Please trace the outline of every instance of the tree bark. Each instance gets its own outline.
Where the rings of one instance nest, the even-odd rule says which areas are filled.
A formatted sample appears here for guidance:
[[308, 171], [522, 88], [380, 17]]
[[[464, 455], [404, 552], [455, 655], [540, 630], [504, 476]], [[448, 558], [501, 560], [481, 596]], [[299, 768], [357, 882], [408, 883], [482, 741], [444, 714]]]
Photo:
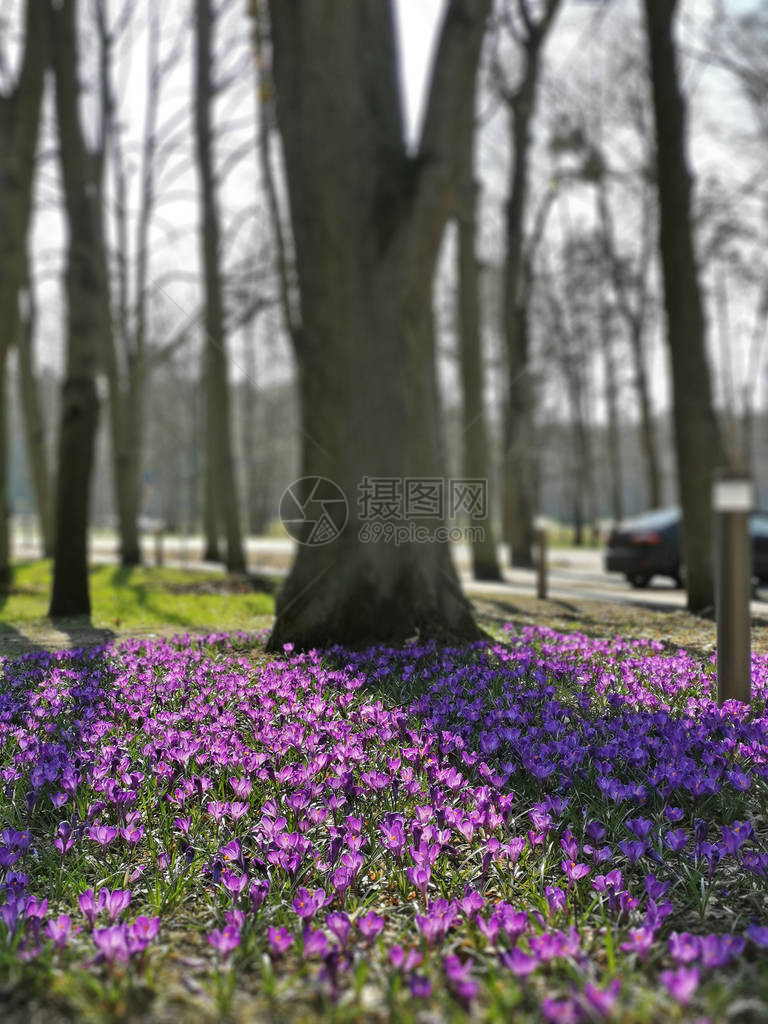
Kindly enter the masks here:
[[206, 396], [205, 493], [206, 558], [218, 547], [218, 526], [223, 527], [226, 543], [226, 565], [229, 572], [245, 573], [245, 560], [242, 542], [235, 469], [230, 428], [229, 392], [220, 263], [220, 234], [213, 160], [211, 114], [214, 92], [211, 79], [213, 20], [211, 0], [196, 0], [196, 36], [195, 99], [197, 164], [201, 187], [202, 219], [201, 237], [205, 287], [205, 327], [203, 384]]
[[418, 154], [406, 155], [398, 83], [393, 10], [386, 0], [350, 0], [319, 4], [274, 0], [270, 4], [274, 67], [300, 290], [302, 332], [298, 340], [299, 384], [303, 422], [303, 473], [332, 479], [347, 498], [350, 517], [338, 536], [323, 546], [302, 544], [280, 597], [270, 645], [277, 650], [288, 640], [301, 647], [400, 641], [415, 635], [477, 636], [471, 610], [459, 586], [447, 544], [434, 537], [444, 520], [440, 511], [398, 526], [425, 528], [431, 539], [421, 543], [409, 535], [401, 542], [363, 540], [365, 508], [358, 505], [358, 488], [365, 478], [436, 478], [441, 471], [431, 324], [431, 288], [437, 254], [447, 218], [456, 210], [459, 158], [471, 141], [475, 78], [488, 0], [451, 0], [444, 18]]
[[7, 588], [11, 582], [12, 578], [10, 540], [10, 517], [8, 487], [8, 468], [7, 449], [8, 445], [7, 430], [7, 383], [6, 379], [7, 363], [7, 349], [0, 347], [0, 589]]
[[[458, 329], [462, 379], [463, 413], [463, 473], [469, 479], [484, 479], [487, 483], [487, 495], [491, 494], [487, 437], [483, 396], [483, 372], [482, 337], [477, 260], [475, 248], [476, 225], [477, 186], [472, 179], [471, 150], [462, 186], [458, 218]], [[498, 581], [502, 579], [497, 557], [489, 501], [481, 537], [471, 541], [473, 575], [478, 579]]]
[[520, 12], [524, 22], [522, 78], [518, 87], [509, 99], [512, 153], [509, 196], [506, 215], [505, 295], [502, 307], [502, 331], [506, 344], [508, 375], [508, 398], [505, 420], [504, 513], [504, 537], [510, 546], [512, 566], [533, 567], [536, 459], [533, 432], [534, 399], [527, 371], [530, 356], [528, 317], [528, 286], [524, 236], [529, 177], [528, 156], [540, 69], [541, 49], [560, 5], [559, 0], [548, 0], [539, 21], [531, 19], [526, 0], [519, 0]]
[[17, 340], [19, 386], [24, 423], [27, 453], [31, 473], [44, 557], [53, 557], [54, 548], [52, 490], [46, 443], [45, 422], [41, 406], [33, 352], [36, 321], [36, 304], [33, 283], [27, 269], [24, 278], [25, 309], [22, 314]]
[[648, 508], [657, 508], [661, 506], [661, 478], [657, 444], [652, 416], [644, 340], [646, 329], [648, 298], [648, 275], [651, 245], [650, 205], [644, 197], [643, 243], [638, 274], [638, 294], [635, 304], [631, 302], [622, 269], [621, 262], [615, 248], [606, 181], [604, 173], [597, 184], [598, 192], [598, 216], [600, 221], [603, 250], [616, 296], [618, 311], [626, 325], [633, 365], [635, 386], [640, 410], [640, 441], [646, 472]]
[[[20, 66], [16, 83], [8, 93], [0, 96], [0, 224], [2, 228], [2, 246], [0, 250], [0, 364], [4, 381], [8, 349], [16, 339], [19, 323], [18, 299], [24, 272], [26, 243], [31, 207], [31, 193], [46, 62], [48, 37], [45, 6], [32, 0], [27, 0], [25, 11], [24, 40]], [[0, 463], [0, 579], [7, 581], [11, 578], [8, 517], [9, 507], [6, 474], [5, 450]], [[7, 415], [4, 403], [3, 418]]]
[[602, 301], [600, 311], [600, 332], [606, 381], [605, 388], [608, 419], [608, 445], [611, 503], [612, 516], [614, 523], [619, 523], [623, 517], [623, 493], [622, 464], [620, 446], [620, 420], [616, 366], [616, 356], [611, 327], [611, 312], [606, 303]]
[[68, 227], [66, 264], [67, 322], [67, 353], [62, 390], [56, 485], [54, 579], [49, 613], [50, 617], [90, 615], [87, 561], [87, 536], [90, 493], [98, 412], [98, 400], [95, 378], [103, 356], [103, 339], [106, 329], [103, 298], [106, 292], [106, 269], [100, 231], [100, 163], [86, 148], [78, 109], [77, 58], [75, 0], [61, 0], [58, 9], [51, 7], [56, 110], [59, 138], [59, 149]]
[[668, 345], [671, 357], [676, 451], [683, 524], [683, 549], [689, 610], [699, 612], [714, 607], [713, 529], [710, 492], [716, 468], [722, 459], [721, 439], [713, 407], [705, 341], [705, 325], [694, 250], [691, 221], [691, 183], [685, 153], [685, 103], [678, 84], [673, 28], [676, 0], [645, 0], [645, 5], [655, 119], [657, 172], [660, 213], [660, 248], [664, 285]]

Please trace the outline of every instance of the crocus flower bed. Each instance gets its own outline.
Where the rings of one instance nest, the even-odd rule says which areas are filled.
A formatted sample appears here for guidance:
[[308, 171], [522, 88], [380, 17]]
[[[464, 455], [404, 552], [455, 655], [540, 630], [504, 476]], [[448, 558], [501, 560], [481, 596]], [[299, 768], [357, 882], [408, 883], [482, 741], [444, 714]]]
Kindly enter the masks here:
[[713, 704], [713, 665], [655, 643], [607, 641], [531, 628], [521, 637], [459, 649], [418, 646], [351, 653], [337, 649], [268, 659], [243, 637], [124, 643], [117, 647], [30, 655], [3, 664], [0, 685], [0, 975], [4, 990], [53, 997], [92, 1017], [167, 1015], [184, 992], [181, 1018], [461, 1019], [540, 1021], [768, 1020], [768, 714], [768, 657], [753, 658], [753, 707]]

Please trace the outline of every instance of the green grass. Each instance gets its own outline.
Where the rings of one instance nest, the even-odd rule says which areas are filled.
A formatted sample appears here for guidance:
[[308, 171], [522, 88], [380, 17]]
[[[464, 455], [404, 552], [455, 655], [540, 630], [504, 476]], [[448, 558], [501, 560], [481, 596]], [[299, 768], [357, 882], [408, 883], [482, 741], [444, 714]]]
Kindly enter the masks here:
[[[122, 634], [153, 629], [164, 632], [201, 632], [251, 630], [267, 625], [267, 618], [273, 614], [275, 580], [249, 582], [230, 581], [219, 573], [152, 567], [123, 568], [116, 566], [94, 566], [89, 570], [92, 611], [90, 624], [74, 619], [73, 625]], [[7, 591], [0, 591], [0, 642], [13, 636], [25, 637], [33, 641], [44, 638], [51, 629], [68, 625], [47, 618], [52, 572], [50, 560], [20, 563], [15, 567], [13, 583]]]

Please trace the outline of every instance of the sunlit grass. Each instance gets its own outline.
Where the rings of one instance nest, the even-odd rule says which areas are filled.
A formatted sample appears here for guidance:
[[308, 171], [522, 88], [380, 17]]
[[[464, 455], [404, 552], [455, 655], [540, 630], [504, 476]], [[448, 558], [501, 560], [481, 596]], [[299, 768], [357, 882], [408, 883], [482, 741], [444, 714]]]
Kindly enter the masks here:
[[[152, 629], [203, 632], [259, 628], [273, 612], [272, 581], [265, 581], [265, 590], [255, 589], [246, 582], [228, 582], [219, 574], [194, 570], [148, 567], [125, 569], [115, 566], [92, 566], [90, 573], [92, 611], [91, 626], [122, 633]], [[13, 584], [8, 592], [0, 592], [0, 639], [4, 634], [19, 633], [33, 637], [52, 626], [47, 617], [53, 565], [47, 559], [18, 564], [15, 568]]]

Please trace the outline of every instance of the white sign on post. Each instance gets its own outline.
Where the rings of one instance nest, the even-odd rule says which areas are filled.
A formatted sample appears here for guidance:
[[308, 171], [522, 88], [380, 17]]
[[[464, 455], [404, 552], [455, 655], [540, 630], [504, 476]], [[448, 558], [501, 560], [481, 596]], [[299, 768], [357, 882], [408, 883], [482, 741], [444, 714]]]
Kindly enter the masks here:
[[718, 480], [714, 483], [712, 493], [712, 501], [714, 512], [751, 512], [754, 507], [754, 487], [751, 480], [743, 479]]

